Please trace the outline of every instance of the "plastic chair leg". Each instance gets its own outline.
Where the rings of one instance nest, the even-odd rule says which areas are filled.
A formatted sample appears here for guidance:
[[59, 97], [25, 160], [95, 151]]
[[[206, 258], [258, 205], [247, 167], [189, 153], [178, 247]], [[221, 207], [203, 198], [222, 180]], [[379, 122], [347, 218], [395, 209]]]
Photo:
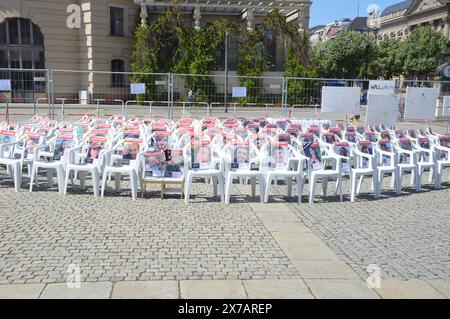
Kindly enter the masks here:
[[264, 203], [265, 188], [264, 179], [262, 175], [258, 176], [258, 177], [260, 200], [261, 203]]
[[192, 186], [192, 178], [191, 174], [188, 173], [187, 178], [186, 176], [185, 188], [185, 192], [184, 190], [185, 196], [185, 204], [188, 204], [189, 202], [190, 194]]
[[339, 187], [339, 193], [341, 203], [343, 200], [343, 190], [342, 175], [339, 175], [337, 182], [339, 186], [338, 189]]
[[65, 178], [64, 186], [64, 190], [63, 194], [66, 195], [67, 193], [67, 189], [70, 175], [71, 171], [71, 169], [67, 169], [66, 171]]
[[273, 178], [272, 178], [269, 176], [266, 181], [265, 184], [266, 188], [265, 186], [264, 202], [267, 203], [269, 198], [269, 194], [271, 186], [272, 186]]
[[309, 204], [313, 204], [314, 200], [315, 191], [316, 185], [316, 177], [314, 174], [310, 179], [309, 184], [310, 182], [309, 197]]
[[220, 194], [220, 198], [221, 202], [224, 202], [224, 192], [225, 194], [224, 187], [224, 180], [222, 175], [218, 175], [220, 176], [217, 176], [219, 187]]
[[[351, 176], [350, 180], [351, 186], [351, 202], [355, 202], [355, 201], [357, 190], [360, 186], [360, 181], [362, 181], [362, 176], [358, 179], [358, 177], [355, 173], [352, 173]], [[358, 182], [357, 183], [357, 178], [358, 180]]]
[[95, 169], [92, 172], [92, 177], [93, 185], [94, 195], [95, 197], [99, 197], [99, 172], [97, 168], [93, 168]]
[[252, 197], [255, 197], [256, 195], [256, 177], [251, 177], [250, 179], [251, 187], [251, 191]]
[[213, 188], [213, 192], [215, 197], [219, 196], [218, 195], [217, 186], [218, 179], [214, 177], [212, 177], [211, 180], [212, 180]]
[[302, 201], [304, 185], [304, 180], [301, 176], [297, 176], [296, 179], [298, 194], [298, 203], [300, 204]]
[[29, 191], [32, 192], [34, 179], [35, 177], [34, 170], [36, 169], [35, 166], [34, 164], [29, 172], [30, 174], [30, 186]]
[[14, 174], [14, 179], [15, 191], [18, 192], [20, 191], [21, 183], [21, 167], [19, 162], [16, 162], [13, 168]]
[[134, 170], [130, 172], [130, 179], [132, 199], [135, 200], [137, 199], [137, 187], [138, 189], [137, 182], [137, 174]]
[[115, 173], [114, 177], [115, 185], [115, 190], [118, 191], [119, 191], [120, 187], [121, 175], [120, 173]]
[[232, 185], [233, 179], [230, 173], [227, 177], [226, 184], [225, 189], [226, 187], [225, 198], [225, 204], [229, 204], [230, 200], [230, 196]]
[[61, 166], [59, 166], [56, 170], [57, 175], [58, 187], [59, 194], [62, 195], [64, 194], [64, 181], [65, 177], [64, 172], [64, 168]]
[[106, 183], [108, 178], [109, 173], [106, 169], [103, 173], [102, 183], [101, 194], [102, 199], [104, 196], [104, 192], [106, 187]]
[[328, 196], [327, 195], [328, 179], [328, 177], [322, 177], [322, 192], [324, 197]]

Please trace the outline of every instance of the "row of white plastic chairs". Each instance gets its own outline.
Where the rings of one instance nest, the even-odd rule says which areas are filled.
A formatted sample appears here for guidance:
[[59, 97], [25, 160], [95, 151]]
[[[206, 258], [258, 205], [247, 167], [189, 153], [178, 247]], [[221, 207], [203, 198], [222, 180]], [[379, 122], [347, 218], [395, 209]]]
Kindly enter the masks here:
[[[351, 180], [351, 196], [352, 202], [360, 189], [363, 176], [372, 176], [375, 197], [379, 198], [382, 179], [385, 173], [393, 173], [392, 185], [400, 192], [402, 174], [410, 170], [417, 189], [420, 189], [420, 177], [425, 169], [430, 169], [435, 180], [435, 185], [439, 189], [443, 168], [448, 167], [448, 147], [443, 146], [442, 140], [446, 141], [448, 137], [435, 135], [430, 131], [409, 140], [411, 144], [410, 150], [402, 149], [400, 143], [402, 138], [400, 131], [389, 131], [382, 127], [373, 129], [373, 134], [381, 136], [377, 142], [370, 143], [364, 142], [364, 134], [355, 133], [356, 143], [346, 140], [347, 134], [358, 128], [346, 128], [345, 133], [337, 130], [320, 127], [318, 135], [298, 132], [297, 136], [292, 135], [286, 146], [289, 150], [289, 159], [285, 167], [272, 169], [267, 164], [270, 143], [278, 143], [287, 131], [278, 129], [262, 146], [251, 142], [250, 136], [247, 137], [253, 169], [235, 170], [231, 169], [230, 146], [245, 142], [242, 138], [231, 139], [228, 144], [212, 143], [210, 149], [212, 161], [207, 169], [193, 169], [189, 143], [183, 146], [184, 156], [185, 196], [186, 202], [188, 201], [193, 178], [200, 177], [213, 180], [214, 186], [218, 185], [222, 199], [229, 203], [232, 182], [235, 177], [248, 178], [252, 181], [252, 194], [258, 179], [262, 200], [267, 201], [272, 182], [279, 178], [285, 178], [288, 186], [288, 195], [291, 195], [293, 179], [297, 183], [299, 203], [303, 194], [303, 186], [307, 178], [310, 184], [309, 201], [313, 200], [316, 182], [321, 178], [324, 195], [328, 179], [337, 179], [335, 194], [338, 190], [342, 200], [342, 176], [349, 175]], [[91, 172], [94, 186], [94, 193], [98, 196], [100, 175], [103, 175], [102, 186], [102, 197], [110, 174], [116, 173], [116, 188], [120, 182], [120, 175], [125, 174], [130, 175], [132, 195], [136, 199], [139, 180], [145, 179], [145, 154], [152, 146], [142, 140], [141, 150], [132, 165], [114, 166], [115, 161], [120, 160], [121, 156], [117, 154], [123, 146], [122, 132], [116, 132], [107, 139], [108, 143], [94, 164], [79, 165], [80, 153], [87, 141], [86, 137], [64, 155], [61, 160], [49, 161], [41, 159], [53, 157], [54, 137], [35, 148], [30, 158], [25, 158], [20, 150], [20, 140], [13, 144], [2, 144], [2, 157], [0, 162], [14, 168], [15, 186], [20, 185], [21, 166], [26, 162], [31, 179], [30, 191], [33, 187], [33, 180], [39, 168], [47, 169], [49, 179], [51, 170], [57, 171], [59, 189], [61, 193], [66, 193], [70, 173], [74, 172], [74, 177], [78, 176], [84, 186], [86, 173]], [[322, 165], [315, 167], [311, 155], [310, 147], [319, 149]], [[22, 154], [21, 159], [3, 157], [5, 147], [8, 147], [11, 153]], [[380, 146], [386, 144], [387, 140], [382, 133], [388, 132], [392, 142], [390, 150]], [[337, 148], [348, 147], [349, 151], [344, 157], [336, 152]], [[429, 139], [429, 148], [423, 148], [419, 143], [425, 139]], [[363, 153], [362, 148], [366, 149], [369, 145], [373, 147], [372, 154]], [[200, 134], [200, 139], [208, 140], [208, 134]], [[178, 141], [191, 134], [185, 134], [179, 137]], [[400, 161], [402, 157], [410, 158], [408, 161]], [[40, 123], [34, 123], [33, 127], [39, 127]]]

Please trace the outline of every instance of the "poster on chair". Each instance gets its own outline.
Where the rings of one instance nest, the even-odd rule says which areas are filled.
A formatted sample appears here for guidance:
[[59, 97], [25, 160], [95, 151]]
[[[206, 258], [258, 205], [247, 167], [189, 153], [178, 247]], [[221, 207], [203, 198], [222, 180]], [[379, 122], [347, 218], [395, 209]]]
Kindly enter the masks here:
[[391, 127], [395, 125], [399, 116], [399, 107], [400, 99], [398, 95], [387, 95], [369, 94], [368, 100], [368, 104], [366, 120], [366, 125], [377, 125], [382, 124], [387, 127]]
[[309, 158], [310, 168], [312, 170], [319, 170], [324, 168], [324, 163], [322, 159], [322, 156], [320, 146], [318, 142], [313, 142], [315, 143], [308, 143], [304, 145], [303, 151], [305, 156]]
[[183, 176], [184, 168], [184, 160], [183, 151], [178, 149], [170, 150], [152, 152], [148, 152], [144, 153], [145, 165], [145, 177], [158, 178], [180, 178]]
[[53, 159], [56, 161], [61, 160], [67, 150], [73, 147], [74, 143], [74, 138], [73, 136], [65, 135], [58, 135], [55, 144], [54, 154]]
[[[1, 130], [0, 133], [0, 144], [6, 144], [13, 143], [15, 142], [16, 136], [15, 138], [16, 132], [15, 131], [3, 130]], [[8, 158], [10, 154], [10, 149], [11, 151], [12, 147], [4, 147], [3, 153], [3, 157]]]
[[288, 169], [289, 159], [289, 150], [288, 145], [290, 145], [286, 142], [274, 142], [269, 144], [269, 155], [268, 153], [269, 159], [268, 164], [270, 169], [284, 170]]
[[321, 113], [338, 113], [359, 114], [360, 110], [361, 88], [359, 87], [343, 87], [324, 86], [322, 89], [322, 104]]
[[439, 95], [439, 88], [429, 88], [407, 87], [406, 94], [405, 109], [404, 120], [434, 120], [436, 115], [436, 107], [437, 99]]
[[200, 141], [202, 140], [196, 141], [195, 140], [191, 142], [191, 161], [193, 170], [204, 170], [212, 168], [212, 151], [211, 146], [209, 141]]
[[85, 163], [88, 164], [96, 164], [101, 151], [103, 150], [107, 141], [107, 137], [101, 137], [91, 136], [89, 140], [88, 146], [88, 150]]
[[34, 149], [38, 146], [41, 140], [42, 136], [41, 134], [33, 133], [29, 133], [27, 139], [24, 152], [24, 158], [28, 159], [32, 159]]
[[243, 143], [234, 143], [231, 148], [232, 155], [231, 168], [232, 171], [246, 170], [250, 170], [251, 166], [250, 161], [250, 149], [248, 141]]
[[143, 141], [139, 139], [125, 139], [124, 142], [122, 149], [122, 165], [130, 165], [134, 164], [137, 159], [137, 156], [140, 151], [140, 145]]
[[345, 158], [341, 158], [341, 170], [345, 172], [348, 172], [350, 168], [350, 162], [349, 164], [350, 154], [350, 145], [346, 142], [337, 142], [339, 143], [335, 143], [334, 148], [335, 153], [340, 156], [344, 157]]
[[172, 149], [174, 144], [173, 137], [171, 132], [168, 132], [156, 131], [151, 138], [148, 144], [149, 144], [149, 150], [158, 151], [163, 151], [167, 149], [168, 150]]

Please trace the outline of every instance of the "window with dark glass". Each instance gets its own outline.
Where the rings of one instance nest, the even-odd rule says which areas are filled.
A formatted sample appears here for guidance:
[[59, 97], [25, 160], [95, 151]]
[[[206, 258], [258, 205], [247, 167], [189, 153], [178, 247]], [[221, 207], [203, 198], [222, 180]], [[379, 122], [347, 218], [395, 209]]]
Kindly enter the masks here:
[[123, 8], [114, 7], [110, 7], [110, 35], [115, 36], [124, 36], [124, 12]]
[[45, 79], [45, 71], [32, 71], [30, 70], [45, 69], [44, 38], [38, 26], [34, 24], [31, 20], [22, 18], [6, 18], [0, 25], [0, 68], [9, 69], [28, 69], [28, 71], [3, 70], [0, 75], [4, 79], [11, 79], [12, 85], [13, 97], [32, 98], [34, 93], [45, 92], [46, 82], [41, 80], [37, 81], [34, 79]]
[[119, 59], [113, 59], [111, 63], [111, 73], [112, 71], [111, 78], [111, 83], [112, 87], [121, 87], [125, 86], [125, 77], [123, 73], [114, 73], [117, 72], [125, 72], [125, 63], [123, 60]]

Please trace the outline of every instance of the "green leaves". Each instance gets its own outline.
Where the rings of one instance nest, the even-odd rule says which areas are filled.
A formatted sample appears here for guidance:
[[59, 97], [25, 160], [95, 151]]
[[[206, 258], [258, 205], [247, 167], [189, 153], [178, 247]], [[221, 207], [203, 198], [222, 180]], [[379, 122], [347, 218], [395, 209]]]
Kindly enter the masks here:
[[387, 79], [402, 75], [409, 77], [425, 77], [436, 69], [445, 52], [448, 40], [441, 34], [429, 28], [423, 27], [415, 30], [403, 41], [395, 39], [384, 39], [377, 44], [373, 36], [356, 32], [344, 31], [340, 32], [336, 38], [323, 43], [319, 43], [314, 49], [313, 53], [315, 65], [321, 76], [325, 77], [346, 78], [365, 78], [366, 61], [368, 61], [368, 78], [381, 78]]

